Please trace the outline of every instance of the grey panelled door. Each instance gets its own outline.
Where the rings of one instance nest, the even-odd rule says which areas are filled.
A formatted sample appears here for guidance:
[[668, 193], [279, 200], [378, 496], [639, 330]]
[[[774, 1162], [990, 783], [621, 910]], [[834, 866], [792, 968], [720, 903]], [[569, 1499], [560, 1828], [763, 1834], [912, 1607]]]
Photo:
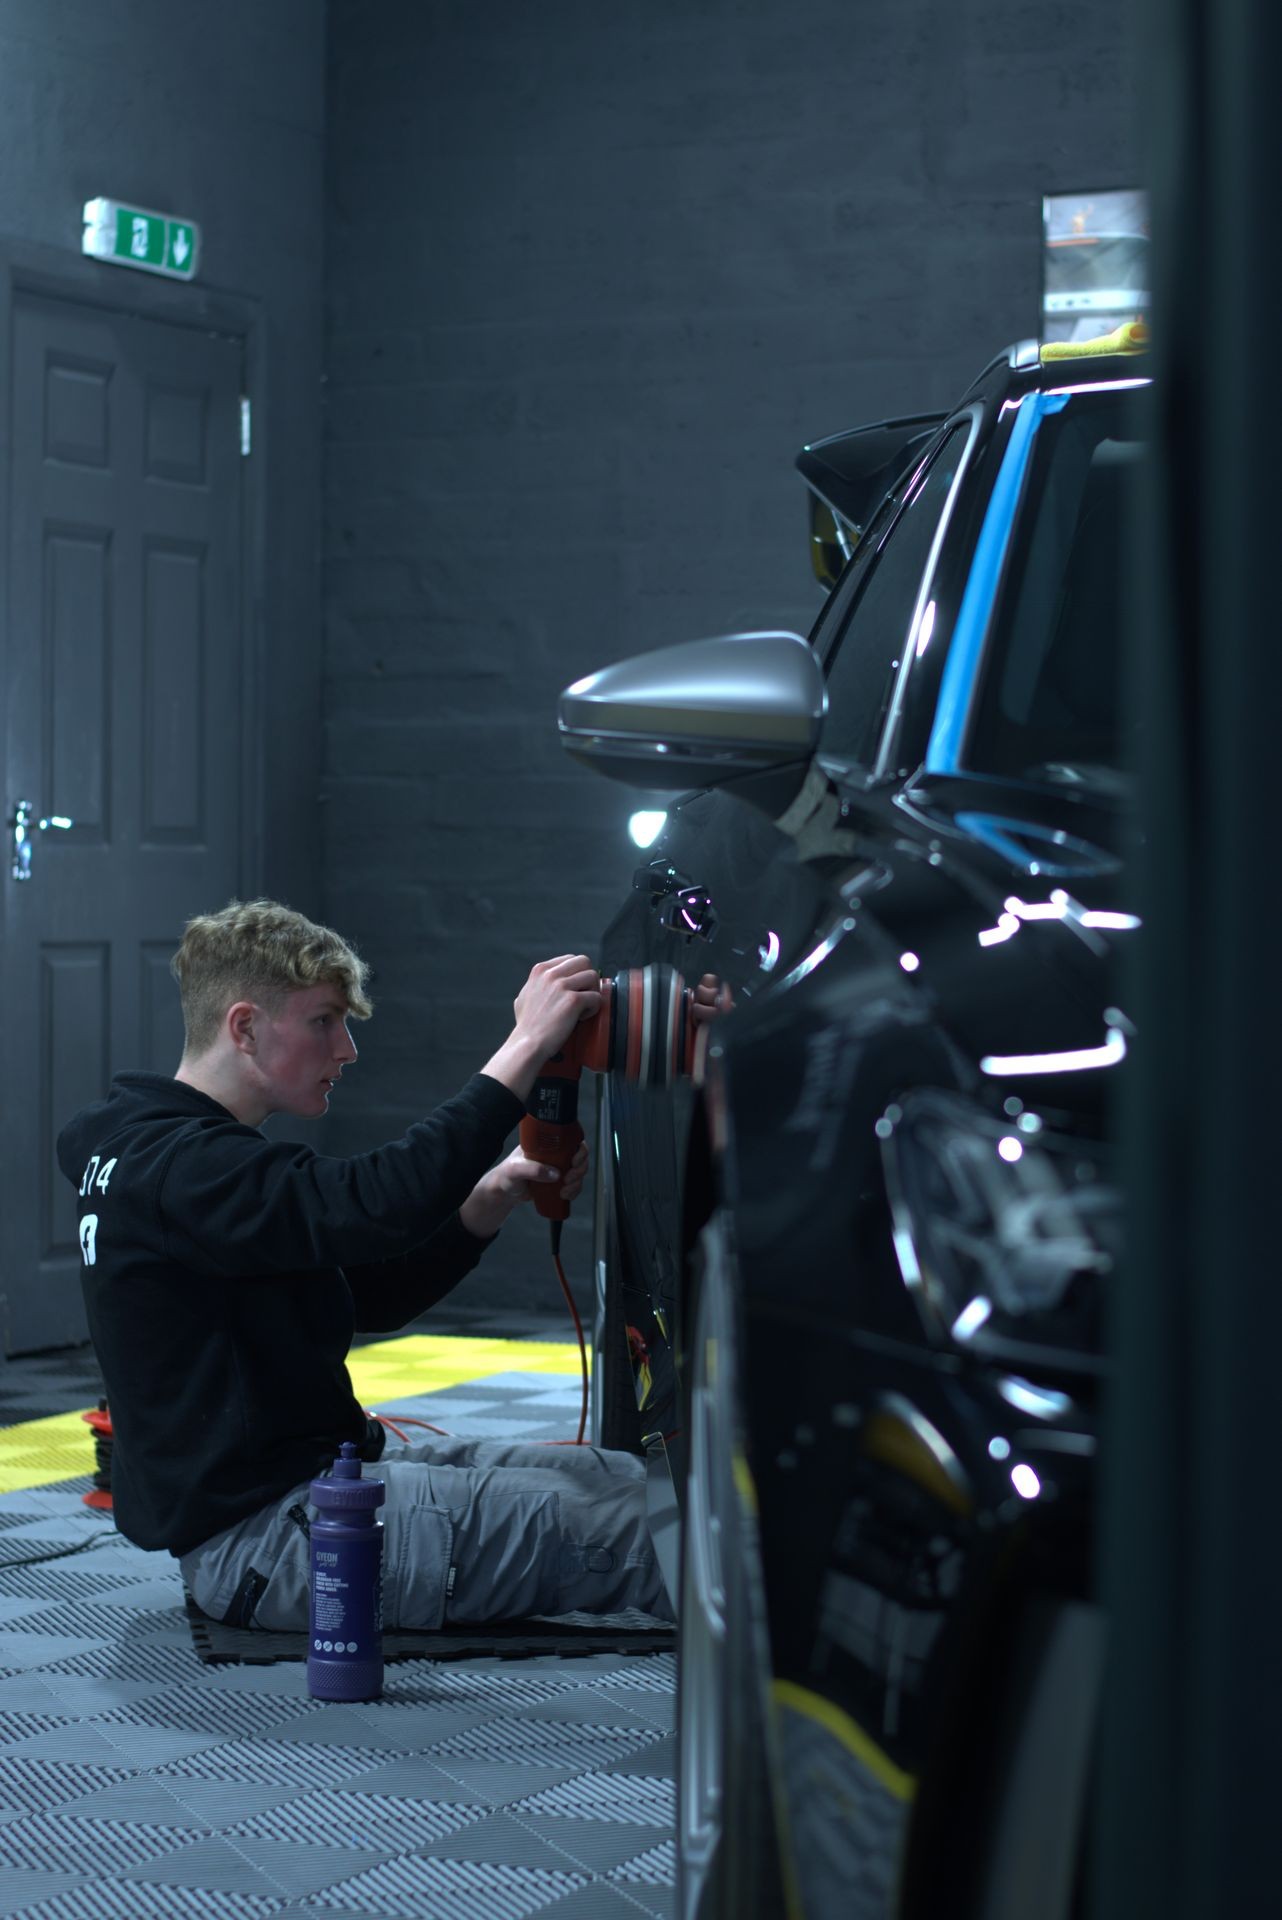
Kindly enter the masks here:
[[12, 331], [8, 647], [3, 663], [5, 822], [25, 800], [38, 817], [70, 819], [71, 826], [33, 830], [28, 878], [15, 878], [15, 829], [6, 824], [1, 874], [4, 1150], [0, 1154], [0, 1292], [5, 1298], [4, 1351], [25, 1352], [84, 1339], [74, 1195], [56, 1167], [54, 1144], [62, 1123], [125, 1066], [172, 1073], [181, 1052], [181, 1017], [167, 963], [186, 916], [222, 903], [238, 889], [241, 817], [241, 542], [239, 414], [242, 346], [231, 339], [64, 302], [18, 296]]

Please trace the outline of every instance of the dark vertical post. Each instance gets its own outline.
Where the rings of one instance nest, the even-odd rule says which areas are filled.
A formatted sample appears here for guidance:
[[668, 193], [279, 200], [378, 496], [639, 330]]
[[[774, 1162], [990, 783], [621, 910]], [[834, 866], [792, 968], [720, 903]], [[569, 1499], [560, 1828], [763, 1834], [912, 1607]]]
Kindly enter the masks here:
[[1282, 1618], [1282, 1395], [1281, 1050], [1277, 972], [1282, 942], [1276, 787], [1282, 766], [1282, 632], [1277, 613], [1282, 396], [1277, 378], [1274, 207], [1282, 176], [1282, 116], [1277, 99], [1282, 13], [1271, 0], [1145, 0], [1156, 268], [1155, 349], [1160, 424], [1135, 602], [1137, 642], [1130, 691], [1146, 722], [1139, 777], [1147, 832], [1138, 878], [1146, 930], [1131, 995], [1142, 1029], [1126, 1124], [1132, 1197], [1131, 1254], [1113, 1325], [1116, 1363], [1105, 1501], [1103, 1581], [1114, 1627], [1104, 1720], [1095, 1912], [1099, 1920], [1192, 1920], [1255, 1912], [1276, 1894], [1279, 1623]]

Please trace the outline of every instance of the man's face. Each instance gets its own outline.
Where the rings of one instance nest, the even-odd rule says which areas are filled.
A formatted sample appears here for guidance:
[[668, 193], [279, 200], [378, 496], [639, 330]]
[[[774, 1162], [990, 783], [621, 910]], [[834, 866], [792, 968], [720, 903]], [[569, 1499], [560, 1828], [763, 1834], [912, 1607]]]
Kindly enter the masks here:
[[344, 1068], [358, 1057], [348, 1025], [348, 1005], [341, 988], [334, 985], [324, 984], [291, 992], [275, 1015], [259, 1007], [255, 1017], [256, 1063], [262, 1078], [262, 1092], [269, 1112], [287, 1113], [300, 1118], [320, 1117], [327, 1111], [329, 1094]]

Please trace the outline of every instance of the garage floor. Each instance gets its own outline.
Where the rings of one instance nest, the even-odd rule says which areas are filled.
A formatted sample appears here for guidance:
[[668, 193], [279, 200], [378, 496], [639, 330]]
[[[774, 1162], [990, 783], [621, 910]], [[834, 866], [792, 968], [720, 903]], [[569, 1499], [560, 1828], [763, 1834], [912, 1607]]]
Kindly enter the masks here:
[[[99, 1391], [91, 1357], [84, 1353], [10, 1363], [0, 1382], [5, 1430], [0, 1433], [0, 1914], [30, 1920], [171, 1920], [171, 1916], [387, 1916], [389, 1920], [670, 1919], [673, 1860], [673, 1658], [668, 1654], [393, 1664], [382, 1702], [340, 1707], [308, 1700], [302, 1664], [202, 1666], [193, 1649], [174, 1561], [133, 1548], [81, 1500], [92, 1455], [89, 1430], [73, 1418]], [[455, 1314], [446, 1337], [379, 1343], [354, 1355], [353, 1372], [365, 1404], [419, 1414], [454, 1433], [537, 1439], [572, 1437], [578, 1414], [577, 1354], [563, 1344], [563, 1322]]]

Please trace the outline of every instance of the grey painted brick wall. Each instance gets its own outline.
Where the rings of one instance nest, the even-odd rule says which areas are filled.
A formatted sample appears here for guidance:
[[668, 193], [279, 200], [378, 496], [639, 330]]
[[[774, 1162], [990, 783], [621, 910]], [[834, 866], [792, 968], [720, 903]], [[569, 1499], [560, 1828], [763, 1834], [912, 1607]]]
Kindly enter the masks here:
[[[808, 439], [866, 419], [948, 403], [1001, 344], [1037, 330], [1041, 194], [1132, 181], [1138, 151], [1125, 23], [1105, 0], [810, 0], [654, 0], [627, 10], [574, 1], [330, 0], [329, 41], [326, 502], [325, 905], [375, 963], [380, 1006], [332, 1139], [372, 1143], [454, 1088], [505, 1031], [509, 999], [536, 957], [595, 943], [635, 864], [623, 828], [635, 799], [565, 760], [553, 736], [555, 694], [576, 675], [631, 652], [740, 625], [808, 626], [815, 609], [794, 453]], [[542, 1232], [512, 1225], [471, 1287], [473, 1297], [523, 1297], [546, 1286]], [[580, 1281], [589, 1261], [582, 1223], [565, 1244]]]
[[[255, 615], [262, 625], [267, 752], [263, 769], [262, 884], [316, 912], [320, 841], [316, 816], [321, 734], [320, 516], [325, 15], [317, 0], [220, 0], [217, 7], [172, 4], [172, 0], [0, 0], [0, 241], [79, 257], [82, 203], [96, 194], [191, 215], [202, 225], [203, 251], [198, 284], [175, 292], [195, 313], [206, 288], [254, 302], [262, 320], [262, 354], [255, 385], [255, 455], [264, 467], [263, 564]], [[130, 277], [102, 268], [115, 296]]]

